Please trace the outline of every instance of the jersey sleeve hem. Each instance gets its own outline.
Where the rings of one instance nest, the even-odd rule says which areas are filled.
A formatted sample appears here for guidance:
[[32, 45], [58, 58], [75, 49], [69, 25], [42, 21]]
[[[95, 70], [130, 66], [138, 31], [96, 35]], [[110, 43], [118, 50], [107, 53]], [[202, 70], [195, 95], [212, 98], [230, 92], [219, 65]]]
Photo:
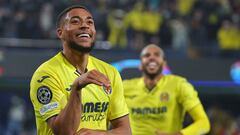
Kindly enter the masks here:
[[114, 115], [109, 119], [112, 120], [125, 116], [129, 114], [129, 112], [121, 112], [123, 113], [119, 113], [115, 115]]
[[186, 109], [187, 111], [191, 111], [192, 109], [202, 103], [199, 101], [197, 102], [191, 106], [190, 106], [187, 108]]
[[44, 121], [46, 121], [50, 118], [59, 114], [61, 112], [59, 111], [55, 111], [50, 114], [46, 116], [44, 116], [42, 117]]

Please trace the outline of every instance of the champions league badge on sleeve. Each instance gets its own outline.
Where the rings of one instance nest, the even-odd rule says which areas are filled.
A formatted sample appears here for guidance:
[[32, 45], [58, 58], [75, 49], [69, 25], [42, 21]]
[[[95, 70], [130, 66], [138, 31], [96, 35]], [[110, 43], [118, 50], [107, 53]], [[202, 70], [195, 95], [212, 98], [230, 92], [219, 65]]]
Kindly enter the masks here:
[[37, 97], [38, 101], [42, 104], [47, 104], [51, 101], [52, 97], [52, 93], [50, 89], [49, 88], [45, 86], [42, 86], [38, 88], [37, 93]]
[[107, 95], [110, 95], [112, 93], [112, 89], [110, 85], [110, 87], [102, 86], [104, 91]]

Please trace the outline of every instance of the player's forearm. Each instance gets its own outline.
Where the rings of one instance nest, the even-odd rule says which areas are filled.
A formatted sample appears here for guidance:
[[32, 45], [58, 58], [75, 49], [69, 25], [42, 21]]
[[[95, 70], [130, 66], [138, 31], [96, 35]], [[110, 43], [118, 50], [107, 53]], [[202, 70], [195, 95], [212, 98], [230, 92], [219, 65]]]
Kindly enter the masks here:
[[78, 92], [74, 87], [73, 89], [68, 102], [64, 109], [57, 115], [52, 123], [52, 128], [55, 134], [62, 135], [73, 135], [77, 130], [80, 123], [81, 113], [81, 96], [80, 92]]

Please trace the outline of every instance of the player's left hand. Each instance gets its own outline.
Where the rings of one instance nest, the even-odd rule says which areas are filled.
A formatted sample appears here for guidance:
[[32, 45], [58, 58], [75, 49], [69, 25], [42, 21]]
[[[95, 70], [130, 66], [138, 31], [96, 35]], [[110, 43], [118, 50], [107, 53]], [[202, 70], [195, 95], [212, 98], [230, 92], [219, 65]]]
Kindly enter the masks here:
[[107, 131], [95, 130], [83, 128], [79, 130], [75, 135], [107, 135], [106, 132]]
[[155, 134], [158, 135], [183, 135], [179, 132], [175, 133], [165, 133], [160, 131], [156, 131]]

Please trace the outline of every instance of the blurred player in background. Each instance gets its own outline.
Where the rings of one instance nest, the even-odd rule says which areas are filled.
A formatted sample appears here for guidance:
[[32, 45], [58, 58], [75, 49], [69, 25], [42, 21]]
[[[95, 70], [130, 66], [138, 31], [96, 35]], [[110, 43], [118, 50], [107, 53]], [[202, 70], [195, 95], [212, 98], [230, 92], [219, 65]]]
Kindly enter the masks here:
[[[122, 80], [116, 69], [102, 61], [89, 55], [94, 45], [96, 33], [93, 17], [87, 9], [81, 6], [73, 6], [66, 9], [60, 13], [57, 23], [57, 35], [61, 40], [63, 47], [63, 51], [41, 65], [35, 72], [31, 81], [30, 95], [34, 108], [36, 118], [37, 130], [38, 135], [110, 135], [131, 135], [127, 106], [123, 94]], [[111, 130], [107, 131], [108, 122], [111, 122], [112, 128]]]
[[[210, 124], [208, 118], [200, 101], [196, 92], [191, 84], [184, 78], [179, 76], [173, 75], [163, 75], [162, 70], [165, 63], [165, 59], [163, 50], [156, 45], [152, 44], [147, 46], [142, 50], [141, 55], [141, 66], [140, 68], [143, 73], [143, 77], [123, 81], [124, 87], [124, 93], [129, 108], [130, 114], [130, 121], [133, 135], [201, 135], [209, 132], [210, 128]], [[193, 123], [183, 129], [183, 124], [185, 112], [189, 113], [193, 120]]]

